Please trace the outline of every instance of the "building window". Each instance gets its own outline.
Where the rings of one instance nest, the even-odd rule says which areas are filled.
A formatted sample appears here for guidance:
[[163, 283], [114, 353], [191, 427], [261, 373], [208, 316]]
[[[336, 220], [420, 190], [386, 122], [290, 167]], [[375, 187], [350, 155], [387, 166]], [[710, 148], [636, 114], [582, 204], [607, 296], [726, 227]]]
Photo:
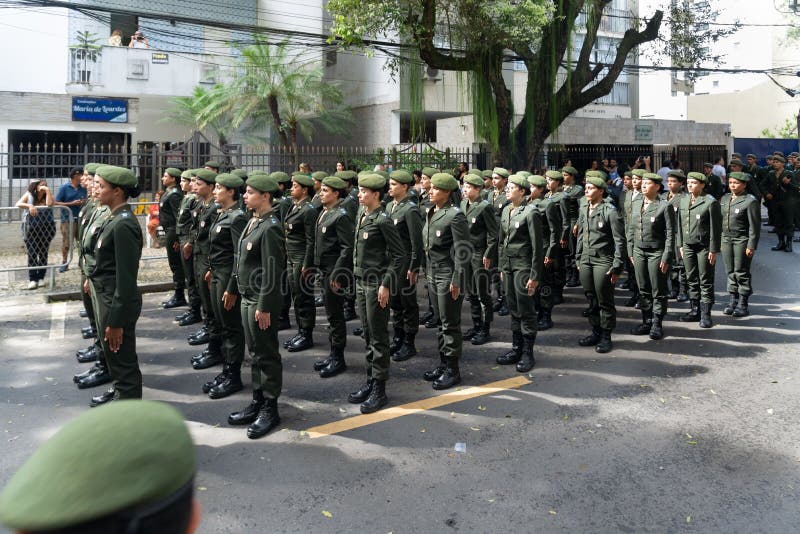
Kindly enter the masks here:
[[400, 119], [400, 143], [427, 142], [436, 142], [437, 125], [435, 119], [425, 119], [424, 131], [422, 139], [412, 139], [411, 130], [411, 121], [409, 116], [405, 116]]

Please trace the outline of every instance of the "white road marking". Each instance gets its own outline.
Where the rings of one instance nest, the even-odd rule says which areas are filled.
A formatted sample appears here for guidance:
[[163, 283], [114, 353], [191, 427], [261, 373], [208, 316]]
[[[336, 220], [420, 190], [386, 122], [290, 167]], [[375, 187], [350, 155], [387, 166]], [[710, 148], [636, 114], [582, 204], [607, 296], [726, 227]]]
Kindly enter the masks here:
[[59, 340], [64, 338], [65, 323], [65, 319], [67, 307], [67, 302], [59, 302], [52, 305], [51, 310], [51, 321], [49, 337], [50, 340]]

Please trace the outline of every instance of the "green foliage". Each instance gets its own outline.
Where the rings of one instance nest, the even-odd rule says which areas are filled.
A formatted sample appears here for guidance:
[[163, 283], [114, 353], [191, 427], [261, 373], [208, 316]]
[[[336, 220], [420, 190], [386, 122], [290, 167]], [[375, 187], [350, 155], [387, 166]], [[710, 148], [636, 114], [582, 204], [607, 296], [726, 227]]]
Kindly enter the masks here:
[[195, 131], [209, 130], [218, 138], [221, 145], [226, 144], [229, 138], [236, 130], [232, 123], [231, 113], [228, 109], [228, 98], [224, 85], [217, 84], [210, 89], [199, 86], [195, 88], [191, 96], [172, 98], [172, 106], [167, 115], [160, 122], [172, 121], [183, 125]]
[[773, 129], [766, 128], [761, 131], [759, 137], [763, 138], [780, 139], [790, 139], [798, 137], [797, 122], [796, 118], [787, 118], [782, 125], [777, 126]]
[[97, 34], [91, 32], [87, 31], [77, 31], [75, 39], [76, 43], [69, 46], [70, 49], [76, 51], [78, 59], [93, 61], [93, 62], [102, 55], [102, 46], [98, 44], [100, 40]]

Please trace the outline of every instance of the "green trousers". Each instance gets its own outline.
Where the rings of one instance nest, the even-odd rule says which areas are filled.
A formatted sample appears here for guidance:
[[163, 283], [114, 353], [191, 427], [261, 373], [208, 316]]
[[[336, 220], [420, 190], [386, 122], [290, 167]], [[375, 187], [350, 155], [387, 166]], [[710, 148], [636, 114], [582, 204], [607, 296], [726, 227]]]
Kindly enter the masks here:
[[230, 310], [226, 310], [223, 305], [222, 298], [231, 276], [232, 266], [213, 268], [210, 288], [211, 302], [215, 317], [219, 324], [221, 339], [221, 350], [226, 364], [241, 364], [244, 358], [245, 339], [241, 311], [241, 298], [237, 298], [236, 302]]
[[750, 271], [752, 258], [746, 256], [747, 238], [738, 239], [723, 238], [721, 244], [721, 253], [724, 261], [727, 274], [727, 291], [730, 293], [737, 293], [743, 296], [750, 296], [752, 293], [752, 276]]
[[390, 309], [388, 305], [383, 309], [378, 302], [378, 290], [381, 285], [356, 278], [356, 300], [358, 308], [358, 312], [363, 324], [364, 338], [366, 343], [365, 364], [367, 376], [382, 381], [388, 381], [390, 361], [388, 325], [389, 321]]
[[608, 273], [612, 265], [612, 259], [589, 257], [584, 255], [578, 265], [581, 284], [586, 292], [594, 296], [595, 307], [591, 310], [589, 317], [590, 324], [594, 327], [598, 327], [607, 330], [613, 330], [616, 325], [616, 310], [614, 300], [614, 288]]
[[[181, 291], [185, 289], [186, 282], [183, 267], [183, 263], [181, 258], [182, 254], [178, 241], [176, 230], [174, 227], [164, 229], [166, 234], [165, 241], [168, 263], [176, 290]], [[178, 250], [173, 249], [176, 244], [178, 244]]]
[[416, 284], [412, 285], [404, 276], [399, 282], [397, 288], [392, 295], [390, 299], [390, 306], [392, 313], [394, 328], [403, 330], [406, 335], [416, 335], [419, 329], [419, 305], [417, 299], [417, 288]]
[[185, 286], [187, 290], [190, 309], [193, 310], [199, 311], [201, 307], [200, 297], [195, 280], [194, 267], [194, 256], [192, 255], [187, 259], [183, 257], [182, 246], [179, 250], [179, 255], [183, 270], [185, 281]]
[[703, 244], [693, 245], [689, 245], [685, 244], [683, 247], [683, 258], [687, 281], [689, 297], [693, 300], [699, 300], [703, 303], [708, 303], [712, 304], [715, 302], [714, 289], [715, 267], [708, 262], [709, 249]]
[[105, 360], [102, 349], [102, 345], [100, 341], [101, 336], [97, 324], [97, 316], [95, 308], [94, 308], [92, 296], [83, 291], [84, 282], [86, 279], [85, 275], [81, 274], [81, 285], [80, 283], [82, 301], [91, 327], [97, 334], [93, 344], [96, 350], [100, 354], [99, 358], [102, 362]]
[[251, 370], [252, 376], [252, 385], [254, 390], [261, 390], [266, 398], [277, 399], [280, 395], [282, 387], [282, 365], [278, 341], [279, 313], [272, 313], [270, 326], [266, 329], [261, 329], [255, 319], [255, 312], [257, 308], [258, 300], [257, 295], [242, 297], [241, 308], [241, 321], [244, 327], [245, 339], [249, 354], [252, 360]]
[[554, 306], [554, 297], [560, 287], [558, 284], [558, 273], [563, 272], [558, 260], [553, 259], [553, 262], [548, 266], [543, 267], [540, 283], [536, 292], [535, 299], [538, 303], [538, 307], [545, 310], [551, 310]]
[[93, 304], [96, 311], [98, 337], [99, 337], [111, 377], [114, 381], [114, 386], [121, 399], [142, 399], [142, 377], [138, 362], [136, 350], [136, 336], [135, 331], [136, 323], [141, 312], [142, 304], [141, 296], [137, 294], [137, 299], [129, 303], [129, 312], [126, 316], [126, 323], [122, 325], [123, 331], [122, 342], [117, 352], [111, 352], [105, 339], [105, 330], [107, 326], [108, 312], [113, 300], [116, 282], [112, 280], [92, 279], [90, 282]]
[[467, 275], [467, 299], [470, 304], [471, 316], [474, 323], [481, 323], [490, 324], [493, 319], [493, 303], [490, 288], [490, 272], [483, 267], [483, 253], [477, 253], [473, 255], [470, 264], [470, 269]]
[[512, 332], [517, 332], [521, 331], [523, 335], [535, 335], [537, 332], [537, 315], [534, 296], [528, 294], [526, 287], [529, 278], [530, 270], [507, 270], [503, 269], [503, 276], [504, 287], [511, 318], [511, 328]]
[[295, 312], [296, 321], [299, 328], [312, 330], [315, 326], [316, 310], [314, 303], [313, 284], [313, 279], [309, 273], [305, 277], [302, 273], [302, 258], [294, 258], [289, 257], [287, 260], [287, 275], [289, 276], [290, 290]]
[[209, 285], [204, 279], [206, 272], [210, 269], [208, 257], [205, 255], [195, 254], [193, 259], [194, 267], [195, 281], [204, 315], [204, 325], [212, 339], [218, 339], [220, 335], [219, 319], [215, 315], [214, 309], [211, 303], [211, 293]]
[[[322, 282], [324, 304], [329, 324], [329, 340], [332, 347], [343, 348], [346, 346], [346, 323], [344, 317], [344, 313], [345, 291], [343, 286], [339, 291], [331, 290], [330, 283], [332, 273], [323, 269], [321, 278]], [[336, 279], [341, 283], [346, 283], [346, 276], [341, 276], [337, 272]]]
[[779, 236], [792, 236], [794, 232], [795, 221], [794, 220], [797, 201], [794, 197], [786, 197], [775, 203], [775, 217], [775, 233]]
[[668, 303], [667, 286], [668, 274], [661, 271], [659, 267], [664, 250], [656, 249], [642, 249], [634, 246], [633, 253], [633, 261], [640, 294], [640, 304], [641, 310], [647, 312], [652, 311], [653, 314], [662, 316], [666, 315]]
[[429, 261], [426, 270], [429, 292], [435, 313], [440, 319], [441, 323], [438, 328], [438, 350], [445, 358], [460, 359], [463, 347], [463, 339], [461, 329], [461, 313], [464, 296], [464, 289], [463, 287], [457, 299], [453, 299], [449, 289], [453, 274], [452, 266], [445, 263], [437, 264]]

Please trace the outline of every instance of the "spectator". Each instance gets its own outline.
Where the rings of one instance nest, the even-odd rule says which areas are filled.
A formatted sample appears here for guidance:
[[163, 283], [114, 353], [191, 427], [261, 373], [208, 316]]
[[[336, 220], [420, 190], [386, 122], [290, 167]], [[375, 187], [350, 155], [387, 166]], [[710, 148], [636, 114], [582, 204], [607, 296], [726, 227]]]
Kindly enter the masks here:
[[133, 35], [129, 44], [129, 48], [133, 48], [146, 49], [150, 48], [149, 43], [140, 30], [137, 30]]
[[83, 175], [83, 169], [79, 168], [73, 168], [70, 173], [70, 181], [61, 185], [58, 190], [55, 197], [54, 205], [69, 208], [68, 210], [61, 210], [60, 232], [62, 237], [62, 264], [58, 271], [62, 273], [68, 270], [68, 256], [70, 248], [70, 243], [73, 239], [77, 241], [78, 235], [78, 228], [77, 219], [81, 206], [85, 201], [87, 197], [87, 191], [81, 184], [81, 179]]
[[670, 170], [674, 169], [674, 162], [670, 160], [665, 160], [663, 165], [655, 173], [662, 177], [663, 183], [666, 183], [668, 174]]
[[623, 187], [623, 181], [620, 175], [618, 165], [616, 160], [612, 158], [609, 162], [607, 169], [608, 178], [616, 189], [619, 191], [621, 191]]
[[302, 162], [301, 162], [298, 167], [299, 168], [299, 172], [310, 175], [313, 172], [311, 167], [308, 163]]
[[111, 46], [115, 46], [119, 47], [122, 46], [122, 33], [118, 28], [112, 31], [107, 43]]
[[158, 191], [155, 195], [155, 201], [149, 208], [147, 225], [147, 229], [151, 242], [153, 248], [160, 248], [160, 240], [157, 234], [157, 230], [160, 224], [159, 215], [159, 204], [163, 191]]
[[23, 238], [26, 245], [29, 270], [29, 290], [44, 286], [44, 278], [46, 270], [40, 267], [47, 265], [49, 247], [55, 234], [55, 225], [50, 207], [53, 205], [53, 198], [45, 180], [31, 180], [26, 193], [16, 202], [16, 207], [27, 210], [23, 223]]

